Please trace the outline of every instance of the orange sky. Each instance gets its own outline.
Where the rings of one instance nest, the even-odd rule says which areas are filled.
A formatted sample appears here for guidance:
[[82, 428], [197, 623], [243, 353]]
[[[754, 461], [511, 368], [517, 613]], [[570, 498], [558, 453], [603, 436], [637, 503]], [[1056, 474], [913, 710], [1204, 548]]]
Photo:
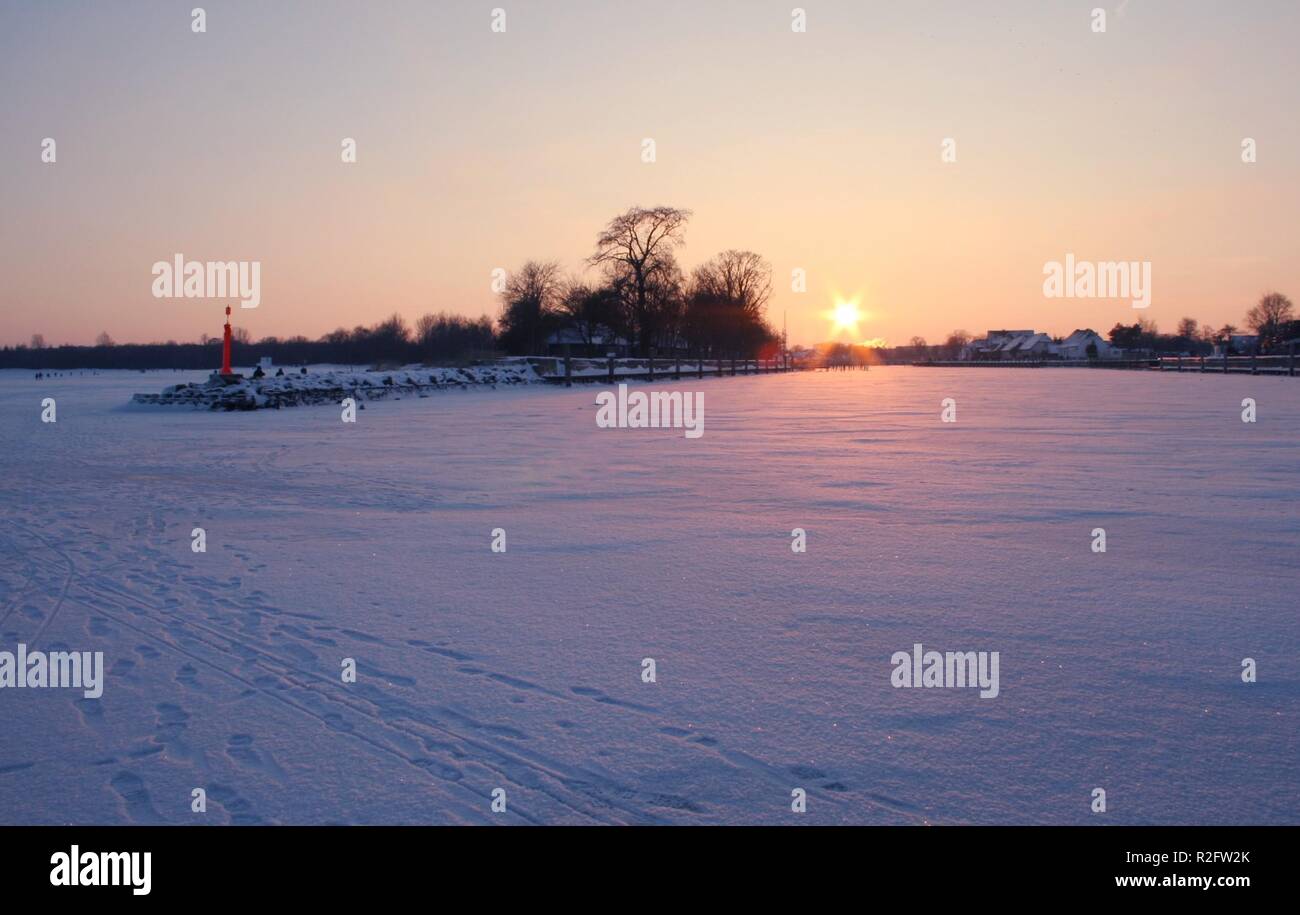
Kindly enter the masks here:
[[[1300, 297], [1300, 127], [1300, 67], [1295, 56], [1300, 10], [1294, 3], [1133, 2], [1110, 5], [1106, 33], [1092, 32], [1090, 2], [808, 3], [808, 32], [790, 31], [790, 5], [748, 2], [510, 3], [505, 34], [490, 31], [489, 4], [212, 3], [205, 34], [191, 33], [189, 11], [171, 3], [7, 5], [0, 14], [0, 182], [0, 342], [90, 342], [102, 330], [119, 340], [188, 340], [219, 332], [224, 302], [152, 298], [150, 265], [178, 253], [197, 259], [261, 261], [262, 306], [235, 316], [254, 336], [307, 334], [436, 310], [496, 315], [490, 271], [540, 257], [579, 271], [603, 222], [628, 206], [667, 204], [694, 210], [680, 258], [688, 268], [727, 247], [754, 249], [774, 265], [773, 323], [787, 313], [792, 343], [827, 339], [835, 298], [856, 296], [868, 316], [860, 336], [904, 343], [916, 333], [935, 343], [955, 328], [1025, 327], [1056, 333], [1148, 317], [1169, 331], [1182, 316], [1236, 325], [1260, 293], [1275, 288]], [[1136, 312], [1127, 301], [1044, 299], [1043, 262], [1075, 258], [1152, 262], [1152, 308]], [[341, 138], [357, 139], [358, 163], [340, 162]], [[42, 138], [57, 139], [57, 163], [40, 162]], [[1242, 138], [1257, 140], [1258, 162], [1241, 162]], [[791, 269], [807, 270], [808, 292], [790, 290]], [[656, 140], [657, 162], [641, 162], [641, 140]], [[957, 162], [940, 161], [941, 141], [956, 140]]]

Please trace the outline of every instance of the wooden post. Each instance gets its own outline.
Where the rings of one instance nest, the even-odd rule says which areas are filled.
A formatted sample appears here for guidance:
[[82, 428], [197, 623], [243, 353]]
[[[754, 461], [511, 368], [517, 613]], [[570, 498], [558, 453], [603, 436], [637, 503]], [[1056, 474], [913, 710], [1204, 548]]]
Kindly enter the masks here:
[[648, 360], [649, 374], [649, 381], [653, 382], [654, 378], [654, 359], [653, 350], [651, 350]]
[[1227, 374], [1229, 370], [1228, 353], [1226, 348], [1223, 355], [1223, 373]]
[[730, 373], [733, 378], [736, 373], [736, 359], [732, 356], [730, 366]]
[[1182, 366], [1182, 357], [1179, 353], [1176, 358], [1177, 358], [1177, 371], [1181, 373], [1183, 369]]
[[681, 376], [681, 360], [679, 355], [676, 359], [675, 366], [674, 380], [680, 380]]
[[571, 387], [572, 370], [571, 361], [571, 344], [565, 342], [564, 347], [564, 374], [566, 387]]
[[1250, 357], [1250, 361], [1251, 375], [1258, 375], [1257, 359], [1256, 352], [1252, 350]]
[[1203, 373], [1206, 371], [1206, 365], [1205, 356], [1201, 355], [1199, 358], [1200, 367], [1200, 372]]
[[607, 362], [608, 380], [609, 384], [613, 385], [615, 381], [615, 357], [611, 355], [607, 357]]
[[1289, 345], [1289, 356], [1288, 375], [1294, 377], [1295, 375], [1295, 367], [1296, 345], [1293, 340]]
[[704, 376], [703, 365], [703, 361], [702, 357], [698, 357], [697, 366], [698, 378], [702, 379]]

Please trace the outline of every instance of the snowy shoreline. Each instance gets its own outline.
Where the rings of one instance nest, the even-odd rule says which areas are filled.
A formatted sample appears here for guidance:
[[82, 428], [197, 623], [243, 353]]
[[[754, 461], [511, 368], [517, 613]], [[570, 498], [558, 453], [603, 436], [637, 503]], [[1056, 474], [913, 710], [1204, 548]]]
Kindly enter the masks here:
[[776, 369], [752, 360], [731, 363], [725, 360], [659, 362], [657, 375], [653, 363], [644, 359], [620, 359], [611, 374], [606, 360], [573, 360], [568, 377], [563, 374], [564, 359], [550, 357], [514, 357], [497, 362], [463, 367], [435, 367], [411, 365], [388, 371], [362, 370], [346, 366], [321, 366], [311, 371], [256, 378], [244, 376], [230, 384], [214, 374], [207, 379], [168, 386], [160, 394], [135, 393], [130, 403], [148, 406], [179, 406], [217, 411], [245, 411], [317, 404], [337, 404], [349, 396], [359, 402], [393, 399], [406, 395], [424, 398], [434, 391], [511, 386], [593, 382], [696, 378], [767, 373]]
[[214, 410], [239, 411], [339, 402], [348, 396], [360, 402], [412, 396], [425, 397], [432, 391], [488, 386], [535, 384], [542, 383], [543, 378], [529, 361], [519, 360], [484, 366], [431, 368], [411, 366], [392, 371], [353, 371], [333, 370], [242, 379], [230, 385], [215, 377], [206, 382], [183, 383], [167, 387], [159, 394], [133, 394], [132, 404], [158, 406], [184, 406]]

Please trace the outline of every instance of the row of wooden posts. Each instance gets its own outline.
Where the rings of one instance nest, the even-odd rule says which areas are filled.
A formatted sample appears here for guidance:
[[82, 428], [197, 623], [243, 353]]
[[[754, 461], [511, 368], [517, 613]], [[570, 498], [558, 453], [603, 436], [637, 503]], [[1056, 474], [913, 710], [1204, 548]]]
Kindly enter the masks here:
[[944, 367], [1022, 367], [1031, 368], [1054, 367], [1078, 367], [1210, 373], [1269, 374], [1295, 377], [1297, 373], [1297, 350], [1293, 345], [1286, 355], [1210, 356], [1160, 356], [1138, 359], [1090, 360], [958, 360], [917, 362], [912, 365]]
[[[612, 385], [620, 379], [643, 378], [653, 381], [656, 377], [678, 379], [686, 375], [694, 374], [699, 378], [704, 378], [706, 365], [711, 365], [712, 370], [708, 373], [716, 376], [744, 374], [759, 374], [789, 371], [789, 361], [777, 358], [769, 359], [746, 359], [684, 360], [679, 357], [659, 360], [656, 372], [656, 356], [646, 357], [647, 369], [641, 372], [616, 372], [617, 359], [611, 356], [606, 358], [605, 380]], [[574, 376], [572, 370], [572, 357], [566, 353], [563, 358], [563, 383], [567, 387], [572, 385], [573, 380], [596, 380], [602, 376]]]
[[1230, 357], [1226, 354], [1222, 355], [1216, 365], [1213, 357], [1187, 357], [1186, 366], [1182, 354], [1175, 357], [1160, 357], [1159, 366], [1162, 370], [1212, 372], [1228, 373], [1232, 370], [1257, 376], [1263, 368], [1270, 374], [1281, 374], [1281, 367], [1285, 364], [1286, 374], [1292, 377], [1296, 376], [1296, 348], [1292, 344], [1286, 356], [1267, 356], [1261, 357], [1253, 353], [1246, 357]]

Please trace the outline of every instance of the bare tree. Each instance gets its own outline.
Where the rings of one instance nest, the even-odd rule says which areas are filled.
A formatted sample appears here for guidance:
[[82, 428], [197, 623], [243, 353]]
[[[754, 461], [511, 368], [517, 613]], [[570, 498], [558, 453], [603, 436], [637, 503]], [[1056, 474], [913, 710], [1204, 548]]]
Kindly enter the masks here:
[[375, 325], [370, 333], [371, 338], [391, 348], [396, 349], [410, 341], [410, 330], [405, 320], [400, 313], [394, 312], [389, 317]]
[[943, 346], [947, 358], [951, 359], [955, 359], [959, 357], [960, 353], [971, 341], [971, 336], [966, 330], [957, 330], [949, 335]]
[[415, 341], [426, 364], [461, 361], [478, 354], [488, 354], [494, 349], [495, 339], [491, 319], [486, 316], [474, 319], [445, 312], [434, 314], [425, 314], [416, 322]]
[[593, 344], [599, 330], [617, 331], [621, 323], [619, 311], [620, 291], [616, 286], [608, 285], [593, 287], [580, 281], [572, 280], [567, 283], [558, 303], [558, 312], [579, 334], [583, 342], [589, 346]]
[[762, 257], [752, 252], [733, 250], [725, 251], [694, 269], [688, 291], [684, 298], [685, 306], [681, 324], [684, 333], [692, 348], [701, 354], [720, 355], [752, 355], [776, 340], [775, 333], [765, 320], [765, 309], [771, 293], [771, 267]]
[[98, 347], [111, 347], [115, 345], [115, 342], [111, 336], [105, 331], [99, 334], [96, 339], [95, 344]]
[[554, 262], [527, 261], [518, 271], [511, 274], [502, 293], [502, 313], [499, 320], [503, 345], [512, 352], [533, 355], [538, 354], [538, 347], [555, 322], [557, 305], [565, 288], [559, 265]]
[[1287, 296], [1277, 292], [1271, 292], [1262, 296], [1258, 303], [1249, 310], [1246, 317], [1247, 324], [1259, 337], [1260, 348], [1265, 350], [1271, 348], [1281, 342], [1283, 328], [1292, 320], [1293, 304]]
[[435, 333], [440, 321], [443, 320], [444, 315], [425, 314], [418, 319], [415, 325], [414, 334], [415, 340], [423, 346], [428, 341], [432, 338]]
[[691, 214], [688, 210], [661, 206], [652, 208], [634, 207], [614, 218], [598, 236], [595, 253], [587, 260], [590, 265], [606, 267], [615, 279], [622, 277], [627, 280], [629, 299], [629, 332], [640, 339], [634, 341], [643, 347], [651, 343], [660, 323], [653, 309], [652, 293], [656, 283], [662, 288], [669, 283], [676, 265], [671, 252], [683, 243], [682, 234]]
[[704, 264], [696, 268], [693, 275], [694, 288], [701, 293], [715, 295], [736, 303], [750, 319], [761, 320], [771, 293], [771, 267], [761, 256], [753, 252], [732, 249], [723, 252]]
[[1188, 317], [1183, 317], [1177, 326], [1176, 336], [1189, 341], [1199, 339], [1198, 329], [1199, 325], [1196, 319]]
[[667, 255], [649, 276], [646, 288], [646, 298], [648, 319], [645, 323], [644, 345], [655, 346], [662, 344], [674, 349], [679, 345], [684, 320], [686, 300], [684, 275], [673, 255]]
[[30, 347], [37, 350], [46, 348], [47, 344], [43, 335], [39, 333], [31, 335], [30, 343]]

